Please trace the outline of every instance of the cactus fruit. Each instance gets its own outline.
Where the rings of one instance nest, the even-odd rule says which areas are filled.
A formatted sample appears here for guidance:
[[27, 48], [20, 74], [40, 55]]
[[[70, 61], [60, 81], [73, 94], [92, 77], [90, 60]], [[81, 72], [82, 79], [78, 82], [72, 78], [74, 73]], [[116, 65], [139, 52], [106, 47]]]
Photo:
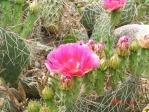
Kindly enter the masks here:
[[140, 69], [138, 67], [139, 61], [139, 57], [138, 53], [140, 49], [140, 48], [139, 44], [137, 40], [134, 40], [130, 45], [130, 50], [129, 63], [129, 68], [132, 75], [140, 75], [142, 74], [137, 74], [137, 69]]
[[112, 89], [116, 89], [117, 86], [120, 80], [119, 77], [119, 75], [116, 69], [110, 68], [109, 69], [110, 77], [109, 81], [112, 88]]
[[97, 73], [95, 85], [95, 89], [97, 93], [99, 96], [103, 96], [105, 93], [104, 87], [105, 79], [105, 71], [103, 71], [99, 69], [97, 69], [96, 72]]
[[10, 32], [0, 28], [0, 36], [1, 44], [0, 46], [2, 54], [1, 52], [0, 57], [0, 68], [1, 68], [5, 69], [0, 73], [0, 77], [3, 77], [7, 83], [11, 83], [12, 85], [16, 80], [17, 82], [18, 76], [22, 70], [24, 66], [28, 63], [29, 59], [29, 52], [27, 48], [27, 47], [22, 39], [16, 35]]
[[108, 62], [109, 68], [110, 79], [109, 80], [110, 84], [113, 89], [116, 89], [117, 86], [119, 81], [120, 81], [119, 76], [118, 70], [117, 69], [119, 68], [121, 60], [120, 59], [118, 55], [117, 54], [113, 56], [112, 56]]
[[127, 68], [127, 62], [128, 58], [127, 57], [119, 56], [121, 60], [121, 62], [117, 70], [118, 72], [119, 77], [122, 82], [124, 82], [126, 80]]
[[145, 48], [142, 48], [139, 53], [139, 55], [141, 55], [139, 58], [139, 63], [138, 68], [140, 69], [137, 69], [137, 74], [139, 75], [140, 73], [140, 75], [144, 72], [146, 68], [148, 69], [147, 66], [148, 68], [148, 64], [149, 56], [148, 58], [149, 54], [149, 50]]
[[146, 71], [148, 71], [149, 67], [149, 62], [148, 64], [149, 58], [149, 35], [147, 35], [141, 38], [139, 43], [141, 47], [141, 49], [139, 53], [140, 57], [139, 58], [139, 64], [138, 68], [139, 68], [137, 71], [138, 74], [141, 74], [145, 71], [145, 74], [148, 74]]

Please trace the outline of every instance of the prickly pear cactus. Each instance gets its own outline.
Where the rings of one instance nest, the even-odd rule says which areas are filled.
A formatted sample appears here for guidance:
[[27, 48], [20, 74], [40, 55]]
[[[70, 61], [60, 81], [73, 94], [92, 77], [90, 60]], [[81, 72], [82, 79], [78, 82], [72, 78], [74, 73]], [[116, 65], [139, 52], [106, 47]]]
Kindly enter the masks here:
[[91, 38], [98, 42], [101, 41], [106, 41], [107, 37], [111, 34], [111, 22], [109, 17], [108, 14], [107, 15], [104, 11], [103, 13], [101, 13], [99, 18], [97, 19], [96, 20], [93, 31], [92, 32]]
[[13, 33], [5, 30], [1, 28], [0, 29], [0, 68], [4, 69], [3, 70], [0, 74], [0, 77], [4, 78], [7, 83], [11, 83], [13, 84], [16, 80], [17, 82], [18, 76], [25, 65], [28, 63], [29, 59], [29, 52], [23, 40], [19, 37]]
[[41, 19], [43, 26], [50, 32], [54, 33], [58, 32], [59, 28], [60, 28], [60, 24], [62, 15], [63, 5], [63, 0], [39, 0], [40, 7], [40, 11]]
[[104, 12], [104, 8], [102, 7], [101, 2], [94, 2], [90, 4], [89, 4], [82, 8], [81, 9], [82, 16], [81, 21], [81, 22], [84, 26], [85, 27], [88, 29], [92, 30], [94, 27], [95, 22], [96, 24], [96, 19], [102, 15], [100, 14]]
[[120, 25], [124, 25], [129, 23], [133, 21], [137, 16], [137, 9], [136, 4], [134, 4], [133, 0], [127, 0], [126, 5], [123, 7], [122, 12], [120, 23]]
[[3, 29], [11, 30], [15, 33], [19, 34], [20, 35], [22, 36], [20, 37], [26, 38], [30, 33], [34, 25], [35, 20], [36, 20], [38, 8], [38, 4], [36, 0], [35, 0], [31, 3], [27, 4], [29, 6], [28, 9], [30, 9], [26, 11], [27, 13], [27, 14], [24, 21], [23, 20], [24, 12], [23, 5], [25, 4], [24, 0], [14, 0], [13, 2], [9, 0], [2, 0], [1, 2], [0, 0], [1, 10], [0, 8], [1, 12], [0, 21], [1, 27], [5, 28]]

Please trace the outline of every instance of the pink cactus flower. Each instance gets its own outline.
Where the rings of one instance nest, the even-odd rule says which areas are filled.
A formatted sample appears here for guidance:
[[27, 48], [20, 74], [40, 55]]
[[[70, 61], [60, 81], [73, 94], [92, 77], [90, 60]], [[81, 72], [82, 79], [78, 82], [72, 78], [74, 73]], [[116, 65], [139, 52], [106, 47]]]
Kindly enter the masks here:
[[93, 69], [94, 68], [98, 67], [100, 62], [99, 58], [93, 51], [88, 48], [90, 47], [80, 45], [77, 43], [69, 43], [67, 44], [61, 45], [56, 49], [55, 49], [50, 53], [48, 54], [47, 59], [46, 61], [45, 59], [45, 64], [48, 69], [52, 72], [62, 75], [74, 77], [72, 76], [82, 76], [86, 73]]
[[126, 2], [126, 0], [104, 0], [104, 7], [110, 11], [110, 12], [114, 10], [116, 10], [122, 7], [123, 7]]
[[118, 42], [118, 49], [117, 47], [118, 51], [118, 54], [124, 56], [128, 55], [129, 51], [130, 38], [128, 36], [124, 36], [120, 38]]

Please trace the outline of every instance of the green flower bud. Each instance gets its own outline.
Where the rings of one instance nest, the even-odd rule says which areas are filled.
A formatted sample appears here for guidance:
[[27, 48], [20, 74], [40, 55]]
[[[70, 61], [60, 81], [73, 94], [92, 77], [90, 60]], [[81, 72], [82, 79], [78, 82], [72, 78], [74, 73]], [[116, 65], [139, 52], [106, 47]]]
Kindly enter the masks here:
[[108, 62], [109, 67], [115, 69], [119, 66], [121, 61], [118, 55], [116, 54], [113, 56], [112, 56]]
[[81, 4], [77, 4], [77, 8], [81, 8]]
[[140, 46], [137, 40], [134, 40], [130, 45], [130, 50], [133, 51], [138, 51], [140, 48]]
[[50, 86], [45, 86], [45, 87], [42, 91], [42, 98], [45, 100], [49, 100], [53, 97], [54, 93], [52, 89], [53, 88], [48, 87]]
[[50, 108], [48, 107], [42, 107], [40, 110], [40, 112], [52, 112]]
[[107, 66], [107, 62], [105, 58], [102, 58], [100, 61], [100, 68], [99, 66], [100, 70], [104, 71], [105, 69], [106, 71]]
[[39, 8], [38, 9], [38, 5], [37, 0], [36, 0], [32, 2], [29, 7], [30, 12], [35, 13], [37, 12]]
[[27, 112], [39, 112], [40, 108], [40, 104], [38, 102], [34, 101], [31, 100], [28, 104], [27, 110], [29, 111]]

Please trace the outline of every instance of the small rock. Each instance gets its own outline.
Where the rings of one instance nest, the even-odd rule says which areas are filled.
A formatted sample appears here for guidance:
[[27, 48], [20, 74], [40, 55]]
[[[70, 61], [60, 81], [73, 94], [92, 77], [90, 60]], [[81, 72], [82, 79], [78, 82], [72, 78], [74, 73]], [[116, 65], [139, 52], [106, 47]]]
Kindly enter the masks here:
[[128, 24], [130, 25], [125, 25], [120, 27], [116, 29], [115, 29], [114, 33], [115, 37], [115, 44], [117, 44], [119, 38], [123, 36], [129, 36], [131, 39], [131, 41], [134, 39], [140, 40], [140, 38], [145, 36], [145, 35], [149, 34], [149, 25], [145, 25], [133, 24]]
[[39, 61], [36, 60], [35, 63], [34, 63], [36, 68], [40, 68], [41, 67], [41, 63], [40, 65]]

